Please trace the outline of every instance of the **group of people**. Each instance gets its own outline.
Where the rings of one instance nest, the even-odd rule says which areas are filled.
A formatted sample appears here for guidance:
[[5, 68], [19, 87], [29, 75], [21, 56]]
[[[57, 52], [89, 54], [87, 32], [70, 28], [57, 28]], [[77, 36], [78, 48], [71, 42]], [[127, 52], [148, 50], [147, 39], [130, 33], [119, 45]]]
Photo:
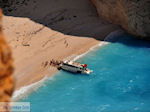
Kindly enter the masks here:
[[49, 61], [51, 62], [47, 61], [44, 63], [44, 67], [48, 66], [52, 66], [57, 67], [62, 63], [64, 62], [60, 61], [58, 61], [53, 59], [51, 60]]
[[59, 61], [52, 59], [49, 64], [51, 66], [59, 66], [62, 62], [63, 61]]

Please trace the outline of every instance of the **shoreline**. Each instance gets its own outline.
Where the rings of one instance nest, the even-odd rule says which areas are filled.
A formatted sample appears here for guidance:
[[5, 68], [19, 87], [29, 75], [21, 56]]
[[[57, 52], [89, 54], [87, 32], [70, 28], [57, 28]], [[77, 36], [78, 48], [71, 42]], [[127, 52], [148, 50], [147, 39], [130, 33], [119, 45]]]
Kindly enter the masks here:
[[[15, 89], [17, 90], [20, 88], [38, 81], [45, 77], [45, 74], [54, 74], [57, 70], [54, 68], [50, 67], [44, 67], [43, 64], [44, 63], [51, 60], [52, 59], [58, 60], [62, 60], [67, 57], [73, 55], [79, 55], [85, 52], [91, 48], [93, 46], [101, 42], [93, 38], [73, 36], [64, 34], [53, 30], [47, 27], [37, 23], [31, 20], [26, 18], [22, 18], [10, 17], [4, 16], [3, 26], [4, 26], [3, 30], [6, 37], [7, 41], [12, 49], [14, 60], [15, 71], [14, 76], [16, 81], [16, 85]], [[14, 21], [17, 23], [13, 24], [13, 22]], [[20, 27], [18, 30], [18, 26]], [[52, 75], [47, 75], [50, 76]]]
[[[12, 101], [17, 101], [28, 96], [29, 95], [33, 92], [40, 88], [41, 87], [42, 87], [45, 82], [45, 81], [50, 80], [52, 80], [55, 75], [57, 74], [58, 70], [56, 70], [56, 71], [48, 75], [47, 75], [41, 79], [34, 82], [28, 85], [24, 86], [21, 87], [16, 90], [15, 91], [12, 98]], [[102, 41], [92, 46], [80, 54], [75, 56], [75, 57], [71, 59], [74, 60], [74, 61], [79, 59], [80, 58], [84, 57], [84, 56], [97, 48], [98, 48], [105, 45], [109, 43], [109, 42]], [[72, 55], [74, 55], [73, 53]]]
[[[6, 38], [12, 49], [14, 60], [15, 72], [14, 74], [16, 85], [15, 89], [16, 91], [23, 87], [25, 87], [39, 81], [45, 77], [52, 77], [57, 71], [57, 69], [52, 67], [48, 67], [48, 66], [44, 67], [43, 63], [48, 62], [53, 59], [56, 60], [62, 60], [73, 55], [77, 56], [80, 55], [86, 54], [89, 50], [98, 45], [102, 45], [98, 43], [104, 43], [93, 37], [76, 36], [68, 35], [55, 31], [41, 24], [36, 23], [28, 18], [21, 18], [17, 17], [4, 16], [3, 25], [3, 31], [7, 38]], [[104, 36], [104, 34], [103, 33], [108, 33], [107, 37], [108, 36], [109, 36], [110, 31], [104, 30], [103, 32], [99, 37]], [[14, 23], [15, 20], [15, 25]]]

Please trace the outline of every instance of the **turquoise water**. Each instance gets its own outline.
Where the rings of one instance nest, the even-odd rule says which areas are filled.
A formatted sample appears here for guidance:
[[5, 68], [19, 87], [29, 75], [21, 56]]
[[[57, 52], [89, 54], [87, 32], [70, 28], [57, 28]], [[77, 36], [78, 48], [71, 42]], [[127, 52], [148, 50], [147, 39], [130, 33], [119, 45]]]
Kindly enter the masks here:
[[77, 61], [84, 63], [87, 63], [94, 72], [89, 76], [77, 74], [77, 75], [61, 71], [54, 77], [44, 83], [46, 84], [26, 98], [21, 101], [27, 101], [31, 102], [31, 112], [150, 112], [150, 43], [130, 37], [126, 35], [121, 37], [118, 41], [94, 50], [82, 58]]

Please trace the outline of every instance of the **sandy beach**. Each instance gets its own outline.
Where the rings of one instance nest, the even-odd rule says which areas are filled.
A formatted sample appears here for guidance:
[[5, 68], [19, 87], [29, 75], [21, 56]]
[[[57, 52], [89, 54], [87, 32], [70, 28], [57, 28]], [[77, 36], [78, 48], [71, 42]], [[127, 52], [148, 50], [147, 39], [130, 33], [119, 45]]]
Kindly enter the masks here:
[[[5, 16], [3, 21], [4, 25], [4, 32], [7, 37], [8, 43], [10, 44], [13, 51], [13, 55], [15, 62], [15, 71], [14, 76], [16, 80], [16, 89], [18, 89], [23, 86], [25, 86], [42, 79], [42, 78], [46, 76], [50, 76], [57, 71], [56, 68], [54, 68], [48, 65], [46, 67], [44, 64], [52, 59], [58, 60], [62, 60], [72, 55], [77, 55], [81, 54], [85, 52], [91, 47], [99, 43], [99, 41], [95, 39], [91, 38], [81, 37], [71, 36], [65, 35], [63, 34], [50, 29], [40, 24], [38, 24], [28, 19], [11, 17], [7, 17]], [[12, 22], [15, 21], [15, 24]], [[22, 28], [21, 26], [23, 26], [23, 30]], [[10, 29], [12, 30], [7, 30]]]

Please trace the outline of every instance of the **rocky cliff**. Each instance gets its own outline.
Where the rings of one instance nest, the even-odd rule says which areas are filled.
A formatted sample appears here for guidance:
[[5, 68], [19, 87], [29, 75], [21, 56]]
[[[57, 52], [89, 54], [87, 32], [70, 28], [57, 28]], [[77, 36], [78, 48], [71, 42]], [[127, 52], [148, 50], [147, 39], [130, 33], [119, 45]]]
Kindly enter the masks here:
[[13, 73], [13, 68], [12, 61], [13, 61], [11, 56], [11, 52], [9, 47], [6, 42], [5, 42], [3, 33], [2, 32], [1, 20], [2, 18], [2, 12], [0, 9], [0, 102], [7, 102], [9, 101], [13, 91], [14, 86], [13, 82], [12, 71]]
[[150, 0], [90, 0], [93, 2], [97, 9], [99, 15], [111, 22], [116, 24], [120, 25], [130, 33], [135, 35], [143, 37], [146, 37], [150, 36]]

